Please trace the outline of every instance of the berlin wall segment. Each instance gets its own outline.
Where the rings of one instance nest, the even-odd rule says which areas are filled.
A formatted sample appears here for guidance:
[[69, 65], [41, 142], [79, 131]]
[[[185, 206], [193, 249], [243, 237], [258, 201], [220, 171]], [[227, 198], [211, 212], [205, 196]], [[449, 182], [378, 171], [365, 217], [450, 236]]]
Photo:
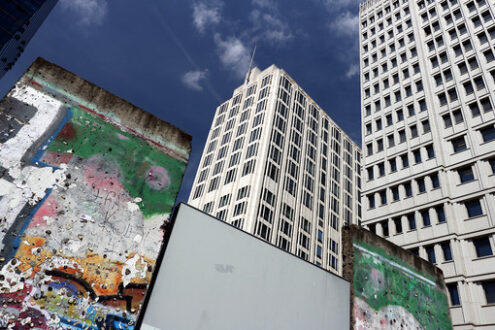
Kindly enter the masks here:
[[343, 233], [344, 265], [343, 276], [351, 282], [351, 329], [359, 329], [452, 329], [447, 296], [442, 272], [432, 264], [362, 228], [353, 226], [344, 228]]
[[45, 329], [64, 327], [74, 329], [133, 328], [147, 288], [163, 238], [162, 226], [169, 216], [181, 184], [191, 149], [191, 137], [169, 124], [67, 71], [42, 59], [37, 59], [0, 103], [0, 328], [35, 327]]

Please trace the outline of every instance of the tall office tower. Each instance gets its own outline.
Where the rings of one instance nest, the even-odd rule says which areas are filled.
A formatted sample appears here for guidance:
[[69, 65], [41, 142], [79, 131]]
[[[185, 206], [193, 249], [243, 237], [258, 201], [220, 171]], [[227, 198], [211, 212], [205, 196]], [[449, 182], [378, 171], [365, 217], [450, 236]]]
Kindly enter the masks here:
[[217, 108], [189, 199], [190, 204], [286, 250], [335, 273], [341, 273], [341, 238], [340, 227], [345, 223], [360, 223], [361, 216], [360, 195], [360, 149], [301, 88], [282, 70], [273, 65], [262, 71], [255, 67], [249, 72], [244, 84], [234, 90], [233, 97]]
[[365, 162], [363, 175], [364, 223], [368, 228], [437, 265], [444, 273], [450, 295], [452, 319], [456, 329], [493, 329], [495, 325], [495, 175], [495, 114], [493, 105], [495, 100], [495, 59], [494, 55], [495, 35], [495, 3], [491, 0], [369, 0], [360, 5], [360, 38], [363, 148], [365, 152]]
[[57, 0], [2, 0], [0, 3], [0, 79], [13, 66], [24, 50], [27, 44], [41, 25], [57, 2]]

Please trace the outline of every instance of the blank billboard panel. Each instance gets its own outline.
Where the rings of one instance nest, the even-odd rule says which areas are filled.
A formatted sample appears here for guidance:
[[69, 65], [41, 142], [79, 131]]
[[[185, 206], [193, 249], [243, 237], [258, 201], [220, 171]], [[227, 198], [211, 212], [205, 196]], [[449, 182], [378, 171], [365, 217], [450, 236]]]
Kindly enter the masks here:
[[181, 204], [176, 211], [173, 226], [165, 243], [160, 267], [155, 271], [150, 290], [138, 322], [142, 329], [213, 329], [217, 330], [246, 329], [348, 329], [350, 317], [350, 289], [349, 282], [232, 226], [185, 204]]

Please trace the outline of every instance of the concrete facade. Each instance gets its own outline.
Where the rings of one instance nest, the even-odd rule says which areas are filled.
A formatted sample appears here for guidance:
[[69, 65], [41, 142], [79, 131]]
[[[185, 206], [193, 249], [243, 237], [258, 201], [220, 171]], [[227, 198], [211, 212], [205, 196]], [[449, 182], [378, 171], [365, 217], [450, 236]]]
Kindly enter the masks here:
[[365, 229], [353, 226], [343, 228], [343, 243], [344, 265], [343, 276], [351, 282], [351, 329], [438, 329], [447, 330], [452, 328], [449, 312], [448, 297], [442, 271], [430, 263], [378, 236]]
[[365, 154], [363, 200], [365, 226], [374, 232], [434, 263], [443, 270], [449, 291], [452, 318], [455, 329], [491, 329], [495, 327], [495, 258], [494, 254], [495, 212], [495, 114], [494, 110], [495, 92], [495, 5], [493, 1], [475, 0], [412, 1], [407, 0], [387, 1], [368, 0], [360, 5], [360, 36], [363, 150]]
[[191, 138], [180, 130], [118, 97], [43, 59], [37, 59], [0, 103], [0, 300], [0, 328], [36, 327], [40, 329], [69, 328], [74, 329], [133, 328], [163, 239], [163, 226], [175, 203], [190, 152]]
[[341, 240], [340, 229], [343, 224], [360, 223], [361, 216], [360, 191], [360, 149], [301, 88], [286, 72], [273, 65], [263, 71], [256, 68], [249, 73], [244, 84], [234, 90], [232, 97], [217, 108], [189, 199], [190, 204], [286, 250], [335, 273], [341, 273]]
[[9, 71], [21, 55], [29, 42], [56, 4], [57, 0], [18, 0], [14, 1], [2, 1], [0, 4], [0, 80], [6, 72]]

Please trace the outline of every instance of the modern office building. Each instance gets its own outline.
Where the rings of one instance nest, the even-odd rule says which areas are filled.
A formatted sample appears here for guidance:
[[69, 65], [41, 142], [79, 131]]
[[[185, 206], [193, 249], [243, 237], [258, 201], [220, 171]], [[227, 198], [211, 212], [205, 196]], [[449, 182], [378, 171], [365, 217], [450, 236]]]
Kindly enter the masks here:
[[57, 0], [6, 0], [0, 2], [0, 79], [9, 70], [11, 69], [24, 50], [26, 46], [43, 22], [57, 2]]
[[495, 76], [495, 5], [493, 1], [479, 0], [369, 0], [360, 5], [360, 39], [363, 149], [365, 154], [363, 178], [364, 223], [369, 229], [428, 260], [443, 270], [450, 297], [452, 319], [455, 329], [495, 329], [495, 130], [494, 126]]
[[243, 85], [235, 89], [232, 97], [217, 108], [189, 199], [190, 204], [286, 250], [335, 273], [341, 273], [341, 225], [348, 223], [359, 224], [361, 219], [360, 186], [360, 149], [301, 88], [285, 71], [273, 65], [262, 71], [257, 68], [250, 70]]

